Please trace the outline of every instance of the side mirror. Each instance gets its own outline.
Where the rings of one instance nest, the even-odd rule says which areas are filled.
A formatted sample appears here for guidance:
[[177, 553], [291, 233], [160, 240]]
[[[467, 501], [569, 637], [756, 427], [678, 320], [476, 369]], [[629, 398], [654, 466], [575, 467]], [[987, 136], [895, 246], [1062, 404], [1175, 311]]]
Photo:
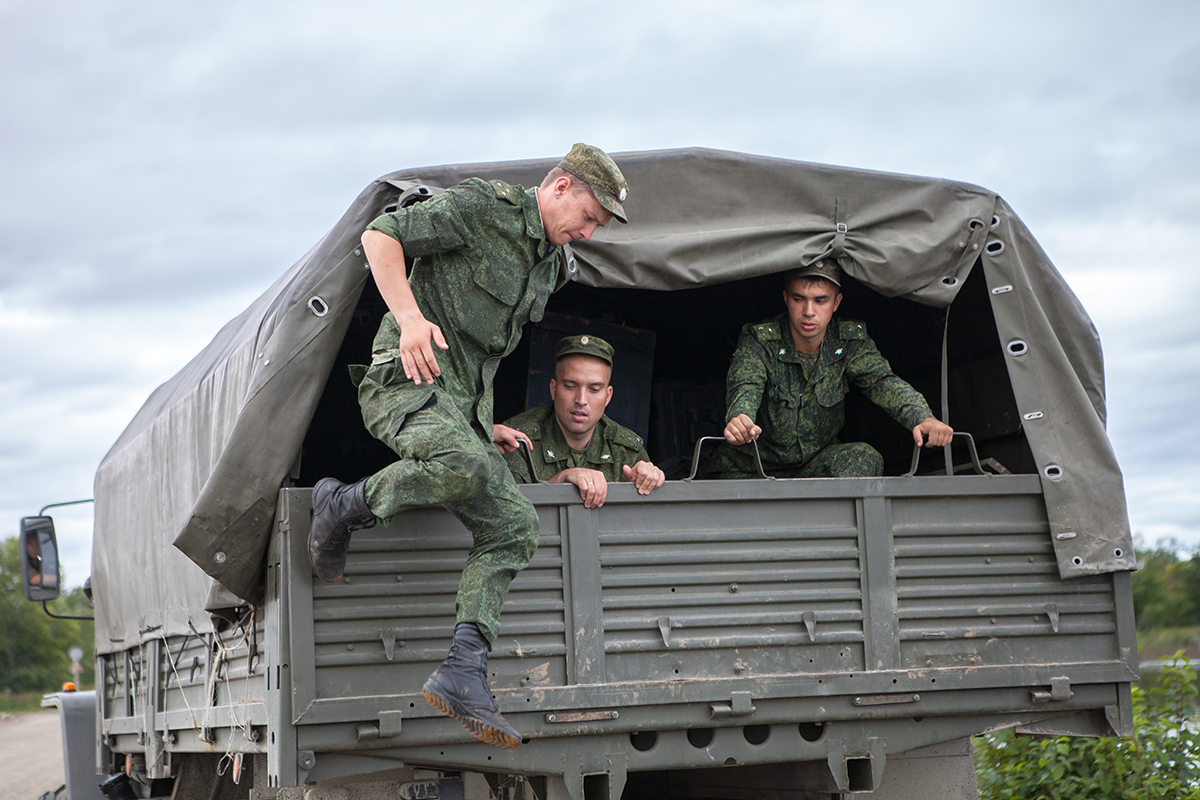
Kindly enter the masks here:
[[22, 572], [26, 599], [33, 601], [44, 601], [58, 598], [60, 585], [59, 564], [53, 520], [49, 516], [23, 517], [20, 523], [20, 541], [22, 549]]

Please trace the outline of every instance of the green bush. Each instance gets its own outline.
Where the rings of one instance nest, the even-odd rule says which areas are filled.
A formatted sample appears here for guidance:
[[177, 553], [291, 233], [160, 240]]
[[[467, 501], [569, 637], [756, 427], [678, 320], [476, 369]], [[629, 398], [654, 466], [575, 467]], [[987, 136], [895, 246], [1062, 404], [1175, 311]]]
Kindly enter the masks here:
[[1200, 800], [1200, 735], [1195, 728], [1196, 672], [1179, 653], [1165, 665], [1160, 679], [1147, 690], [1133, 687], [1135, 733], [1134, 737], [1093, 739], [1070, 737], [1039, 738], [1015, 736], [1010, 729], [976, 739], [975, 758], [980, 797], [986, 800], [1051, 800], [1085, 798], [1115, 798], [1134, 800], [1160, 800], [1164, 798], [1189, 798]]

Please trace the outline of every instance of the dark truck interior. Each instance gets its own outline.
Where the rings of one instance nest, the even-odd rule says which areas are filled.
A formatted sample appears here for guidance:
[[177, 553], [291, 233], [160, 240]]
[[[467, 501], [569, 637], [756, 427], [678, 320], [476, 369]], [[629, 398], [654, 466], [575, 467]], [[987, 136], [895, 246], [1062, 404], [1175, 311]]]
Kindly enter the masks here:
[[[668, 292], [630, 289], [600, 289], [572, 283], [550, 298], [544, 320], [527, 326], [518, 348], [504, 360], [495, 380], [495, 420], [499, 422], [549, 399], [548, 381], [553, 375], [553, 346], [562, 335], [592, 332], [615, 346], [614, 395], [607, 414], [643, 436], [652, 460], [673, 480], [689, 476], [695, 442], [699, 436], [719, 436], [724, 426], [726, 371], [742, 325], [774, 317], [783, 311], [781, 275], [771, 275], [713, 286]], [[949, 425], [973, 435], [983, 467], [991, 472], [1036, 473], [1036, 468], [1023, 433], [980, 264], [976, 265], [948, 312], [904, 299], [886, 297], [846, 276], [839, 316], [861, 320], [894, 371], [923, 394], [936, 414], [941, 414], [941, 361], [944, 329], [947, 348]], [[369, 362], [372, 340], [386, 308], [372, 280], [364, 290], [305, 439], [297, 485], [310, 486], [325, 475], [355, 482], [394, 460], [393, 453], [364, 429], [347, 365]], [[903, 475], [909, 470], [913, 452], [912, 435], [853, 388], [846, 400], [846, 423], [839, 440], [869, 442], [885, 457], [885, 476]], [[923, 450], [917, 474], [946, 473], [941, 449]], [[962, 438], [955, 438], [954, 457], [955, 473], [975, 471]]]

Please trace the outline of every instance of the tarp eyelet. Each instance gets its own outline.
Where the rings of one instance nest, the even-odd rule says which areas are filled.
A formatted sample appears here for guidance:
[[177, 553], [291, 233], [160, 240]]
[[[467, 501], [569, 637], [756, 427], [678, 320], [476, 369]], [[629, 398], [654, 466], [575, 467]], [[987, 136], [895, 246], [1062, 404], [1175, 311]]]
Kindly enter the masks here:
[[985, 245], [985, 249], [988, 254], [993, 256], [997, 256], [1004, 252], [1005, 248], [1004, 242], [997, 240], [992, 240]]
[[1048, 480], [1055, 481], [1063, 480], [1064, 472], [1061, 467], [1055, 464], [1049, 464], [1043, 468], [1042, 473]]
[[1077, 556], [1072, 559], [1072, 561], [1073, 565], [1077, 566], [1081, 566], [1083, 562], [1081, 558]]
[[995, 288], [991, 290], [991, 294], [995, 295], [999, 295], [1011, 292], [1013, 291], [1013, 285], [1003, 285]]
[[1028, 345], [1022, 340], [1016, 339], [1009, 342], [1006, 349], [1009, 354], [1013, 356], [1022, 356], [1028, 352]]
[[972, 231], [978, 231], [984, 229], [984, 224], [982, 220], [976, 219], [971, 219], [968, 224], [968, 229]]
[[990, 229], [994, 229], [1000, 225], [1000, 221], [998, 216], [994, 215], [992, 218]]
[[957, 277], [951, 276], [946, 276], [941, 279], [941, 283], [946, 286], [951, 287], [957, 285], [958, 281]]
[[329, 309], [328, 306], [322, 298], [314, 295], [314, 296], [310, 298], [307, 304], [308, 308], [318, 317], [322, 317], [326, 315]]
[[1114, 554], [1114, 557], [1119, 558], [1123, 557], [1123, 551], [1121, 548], [1117, 548], [1113, 550]]

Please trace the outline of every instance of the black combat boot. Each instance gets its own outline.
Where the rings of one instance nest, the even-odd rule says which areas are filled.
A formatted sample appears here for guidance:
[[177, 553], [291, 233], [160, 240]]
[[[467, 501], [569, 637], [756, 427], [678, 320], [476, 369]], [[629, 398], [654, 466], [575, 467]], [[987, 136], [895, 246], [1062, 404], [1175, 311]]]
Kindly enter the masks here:
[[487, 657], [490, 646], [475, 623], [464, 622], [456, 625], [453, 641], [446, 659], [431, 675], [424, 684], [423, 695], [428, 702], [440, 711], [458, 721], [476, 738], [491, 745], [512, 750], [521, 744], [521, 736], [502, 716], [491, 694], [487, 681]]
[[345, 484], [333, 478], [324, 478], [316, 483], [312, 493], [313, 516], [308, 542], [308, 550], [314, 573], [324, 581], [331, 582], [339, 580], [343, 576], [350, 537], [353, 531], [373, 527], [376, 523], [376, 519], [365, 502], [365, 479], [353, 484]]

